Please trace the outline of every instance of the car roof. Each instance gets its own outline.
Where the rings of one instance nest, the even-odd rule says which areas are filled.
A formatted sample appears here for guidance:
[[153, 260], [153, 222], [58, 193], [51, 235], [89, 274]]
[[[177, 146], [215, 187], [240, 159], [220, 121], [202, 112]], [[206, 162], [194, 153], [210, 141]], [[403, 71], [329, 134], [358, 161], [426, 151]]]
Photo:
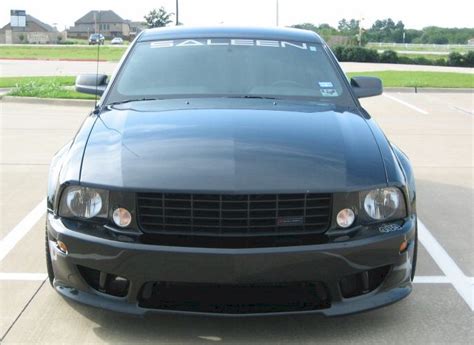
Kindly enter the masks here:
[[324, 41], [313, 31], [291, 28], [269, 27], [234, 27], [224, 26], [202, 27], [196, 27], [177, 26], [151, 29], [144, 30], [139, 37], [138, 42], [148, 41], [177, 39], [208, 38], [228, 38], [259, 39], [282, 40], [320, 43]]

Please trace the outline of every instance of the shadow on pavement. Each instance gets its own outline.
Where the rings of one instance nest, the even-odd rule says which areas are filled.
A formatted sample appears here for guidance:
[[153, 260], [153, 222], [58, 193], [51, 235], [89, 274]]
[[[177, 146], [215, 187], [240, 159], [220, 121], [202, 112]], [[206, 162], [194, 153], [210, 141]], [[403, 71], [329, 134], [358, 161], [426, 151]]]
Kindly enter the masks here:
[[241, 318], [192, 316], [186, 315], [154, 314], [141, 318], [104, 311], [70, 302], [72, 308], [98, 325], [93, 332], [103, 341], [109, 343], [187, 343], [203, 341], [213, 342], [250, 343], [257, 344], [270, 343], [319, 342], [367, 342], [367, 336], [366, 332], [370, 332], [370, 338], [383, 339], [387, 336], [386, 331], [394, 322], [398, 323], [402, 319], [404, 300], [395, 305], [366, 313], [344, 317], [328, 318], [317, 315], [303, 315]]

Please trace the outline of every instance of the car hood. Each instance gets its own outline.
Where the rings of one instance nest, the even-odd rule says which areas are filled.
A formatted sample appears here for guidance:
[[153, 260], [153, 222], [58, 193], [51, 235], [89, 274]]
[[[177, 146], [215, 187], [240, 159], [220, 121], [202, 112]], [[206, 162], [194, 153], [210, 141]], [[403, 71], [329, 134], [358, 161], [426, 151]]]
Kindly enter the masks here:
[[81, 183], [141, 190], [220, 192], [274, 192], [343, 191], [358, 190], [386, 184], [386, 178], [383, 162], [376, 142], [364, 118], [359, 115], [345, 111], [324, 110], [314, 112], [302, 111], [257, 109], [182, 109], [141, 111], [131, 108], [106, 111], [99, 116], [92, 130], [85, 150], [81, 172]]

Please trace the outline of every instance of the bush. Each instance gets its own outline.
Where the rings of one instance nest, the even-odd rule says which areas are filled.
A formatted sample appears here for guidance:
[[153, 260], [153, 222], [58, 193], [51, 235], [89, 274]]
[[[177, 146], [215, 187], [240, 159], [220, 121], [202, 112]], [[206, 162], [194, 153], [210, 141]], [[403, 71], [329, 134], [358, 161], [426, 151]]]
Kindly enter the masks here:
[[71, 40], [65, 40], [61, 41], [58, 41], [58, 44], [65, 45], [72, 45], [77, 44], [73, 41]]
[[469, 51], [468, 53], [464, 55], [464, 65], [467, 67], [474, 67], [474, 51]]
[[395, 51], [391, 50], [385, 50], [380, 56], [380, 62], [385, 63], [398, 63], [399, 59], [398, 55]]
[[448, 59], [448, 63], [447, 61], [448, 66], [464, 66], [464, 57], [462, 54], [455, 52], [453, 52], [449, 54]]
[[399, 55], [394, 51], [390, 50], [387, 50], [380, 54], [375, 50], [356, 46], [340, 46], [334, 46], [333, 51], [338, 60], [342, 62], [373, 62], [392, 63], [405, 64], [426, 65], [447, 66], [474, 67], [474, 51], [470, 51], [464, 55], [454, 52], [449, 54], [448, 60], [441, 58], [433, 60], [422, 57], [411, 58], [407, 56]]
[[28, 81], [30, 82], [17, 84], [11, 91], [9, 94], [15, 96], [39, 97], [43, 94], [47, 94], [49, 96], [53, 97], [62, 89], [61, 85], [53, 81], [45, 83], [41, 83], [34, 81]]
[[412, 64], [419, 65], [433, 65], [433, 61], [423, 57], [417, 57], [412, 59]]
[[402, 55], [398, 57], [398, 63], [401, 64], [413, 64], [413, 63], [412, 59], [407, 56], [404, 56]]
[[338, 46], [334, 48], [334, 52], [339, 61], [365, 62], [379, 62], [379, 55], [376, 50], [355, 46]]
[[333, 47], [332, 50], [334, 54], [339, 61], [344, 61], [342, 60], [344, 49], [346, 48], [343, 46], [340, 45]]

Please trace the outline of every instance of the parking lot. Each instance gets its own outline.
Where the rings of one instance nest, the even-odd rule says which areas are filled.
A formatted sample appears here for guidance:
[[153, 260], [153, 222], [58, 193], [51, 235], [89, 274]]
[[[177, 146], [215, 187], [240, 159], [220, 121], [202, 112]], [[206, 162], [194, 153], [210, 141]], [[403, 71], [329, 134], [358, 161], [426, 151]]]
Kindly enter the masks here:
[[46, 280], [44, 256], [44, 203], [49, 162], [53, 154], [72, 137], [91, 107], [17, 103], [0, 101], [1, 145], [0, 170], [1, 177], [0, 284], [0, 335], [2, 343], [183, 343], [200, 342], [263, 343], [352, 343], [356, 344], [429, 343], [468, 343], [474, 340], [474, 237], [474, 188], [473, 169], [474, 99], [472, 93], [387, 93], [362, 102], [375, 118], [390, 139], [412, 159], [417, 181], [417, 189], [420, 245], [415, 289], [408, 298], [394, 305], [362, 314], [337, 318], [327, 318], [312, 315], [250, 318], [229, 318], [158, 315], [142, 319], [119, 315], [68, 302], [55, 293]]

